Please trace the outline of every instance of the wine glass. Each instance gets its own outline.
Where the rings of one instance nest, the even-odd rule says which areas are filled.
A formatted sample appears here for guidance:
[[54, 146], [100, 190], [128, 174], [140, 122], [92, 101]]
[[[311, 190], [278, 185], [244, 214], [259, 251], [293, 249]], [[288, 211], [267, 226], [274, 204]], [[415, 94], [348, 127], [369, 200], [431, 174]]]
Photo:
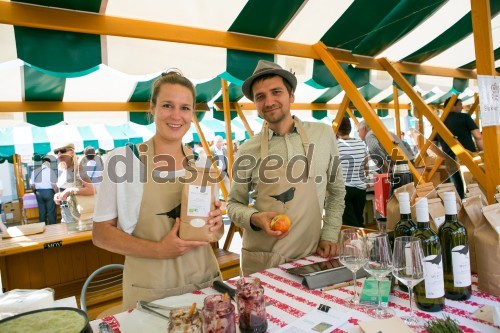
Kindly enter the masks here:
[[393, 269], [393, 275], [401, 282], [408, 287], [409, 291], [410, 309], [410, 315], [402, 317], [403, 321], [410, 326], [421, 326], [423, 323], [418, 317], [414, 316], [412, 299], [413, 295], [413, 287], [425, 278], [425, 267], [423, 262], [424, 256], [422, 246], [420, 239], [414, 237], [402, 236], [395, 239], [393, 256], [394, 260]]
[[354, 291], [353, 297], [347, 300], [347, 305], [354, 307], [359, 306], [359, 297], [356, 290], [356, 273], [368, 260], [366, 248], [366, 241], [365, 237], [360, 229], [352, 228], [341, 230], [340, 239], [340, 250], [339, 261], [353, 273]]
[[395, 313], [392, 309], [383, 307], [382, 305], [381, 288], [381, 281], [389, 274], [390, 274], [393, 268], [393, 260], [391, 250], [389, 244], [388, 235], [385, 233], [376, 232], [367, 234], [367, 245], [368, 261], [364, 264], [364, 269], [378, 281], [378, 307], [369, 309], [367, 312], [370, 316], [377, 318], [388, 318], [393, 317]]

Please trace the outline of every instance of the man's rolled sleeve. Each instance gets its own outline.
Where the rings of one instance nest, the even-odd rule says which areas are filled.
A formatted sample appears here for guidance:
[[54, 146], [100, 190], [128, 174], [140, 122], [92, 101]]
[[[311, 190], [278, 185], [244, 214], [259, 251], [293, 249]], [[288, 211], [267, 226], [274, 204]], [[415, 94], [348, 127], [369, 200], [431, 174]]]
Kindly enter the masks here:
[[247, 229], [251, 229], [250, 220], [252, 214], [259, 212], [257, 209], [248, 206], [249, 200], [248, 188], [248, 184], [242, 184], [234, 182], [231, 187], [231, 189], [228, 197], [227, 212], [230, 219], [233, 223], [239, 227]]

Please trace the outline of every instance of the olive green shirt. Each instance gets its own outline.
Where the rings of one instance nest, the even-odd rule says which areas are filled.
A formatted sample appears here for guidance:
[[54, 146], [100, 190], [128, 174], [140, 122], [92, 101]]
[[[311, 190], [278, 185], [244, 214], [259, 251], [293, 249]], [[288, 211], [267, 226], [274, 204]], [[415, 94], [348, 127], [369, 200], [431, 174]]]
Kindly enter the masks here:
[[[315, 173], [316, 187], [320, 212], [324, 212], [321, 239], [337, 243], [345, 205], [344, 201], [345, 191], [337, 144], [332, 128], [326, 124], [307, 122], [301, 122], [307, 134], [310, 144], [314, 144], [312, 165]], [[227, 209], [229, 218], [239, 227], [251, 229], [250, 220], [251, 215], [259, 211], [249, 205], [249, 191], [253, 200], [257, 200], [258, 195], [256, 188], [259, 176], [261, 137], [261, 132], [247, 141], [240, 148], [233, 169], [233, 181], [228, 199]], [[269, 129], [269, 155], [279, 155], [286, 164], [296, 155], [304, 155], [304, 148], [299, 135], [295, 128], [291, 133], [281, 136]], [[253, 163], [253, 167], [244, 167], [245, 164]]]

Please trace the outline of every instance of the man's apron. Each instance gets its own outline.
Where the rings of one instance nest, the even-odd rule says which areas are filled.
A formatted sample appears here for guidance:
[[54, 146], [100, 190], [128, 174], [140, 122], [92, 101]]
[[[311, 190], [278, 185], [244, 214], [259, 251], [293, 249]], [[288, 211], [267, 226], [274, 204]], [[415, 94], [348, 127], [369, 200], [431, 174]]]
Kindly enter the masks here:
[[[307, 175], [307, 181], [302, 180], [291, 183], [287, 178], [288, 163], [275, 170], [265, 172], [266, 179], [277, 177], [278, 181], [273, 183], [264, 183], [260, 178], [256, 186], [258, 195], [254, 207], [260, 212], [275, 211], [288, 216], [292, 223], [288, 234], [285, 238], [278, 240], [269, 236], [263, 231], [255, 231], [247, 228], [243, 234], [242, 257], [242, 273], [246, 275], [279, 265], [291, 260], [302, 258], [315, 252], [320, 238], [322, 215], [320, 211], [314, 177], [315, 177], [314, 167], [312, 163], [312, 156], [308, 158], [309, 141], [303, 126], [295, 119], [295, 124], [304, 148], [305, 157], [308, 157], [306, 167], [304, 160], [294, 163], [290, 171], [295, 180], [301, 175]], [[261, 162], [267, 157], [269, 152], [269, 132], [266, 125], [262, 130], [261, 145]]]
[[[210, 245], [197, 247], [182, 256], [172, 259], [157, 259], [126, 256], [125, 263], [123, 285], [123, 305], [125, 310], [135, 307], [138, 300], [151, 301], [169, 296], [179, 295], [210, 286], [214, 280], [222, 280], [217, 260]], [[148, 145], [147, 156], [147, 180], [145, 184], [142, 199], [137, 225], [132, 235], [139, 238], [154, 241], [159, 241], [168, 233], [175, 222], [175, 218], [169, 217], [165, 214], [181, 204], [181, 195], [183, 184], [177, 177], [174, 182], [158, 182], [153, 179], [154, 162], [153, 164], [154, 148], [153, 138], [144, 144]], [[189, 152], [183, 152], [188, 157]]]

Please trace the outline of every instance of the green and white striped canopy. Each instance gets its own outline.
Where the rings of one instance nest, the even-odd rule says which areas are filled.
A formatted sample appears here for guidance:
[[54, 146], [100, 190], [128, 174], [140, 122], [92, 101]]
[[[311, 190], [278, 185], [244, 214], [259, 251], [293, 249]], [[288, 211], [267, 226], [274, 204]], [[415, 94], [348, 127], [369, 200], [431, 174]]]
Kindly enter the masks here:
[[[223, 36], [245, 36], [262, 37], [266, 40], [311, 45], [321, 40], [327, 47], [346, 50], [355, 55], [374, 57], [386, 57], [390, 60], [433, 66], [474, 70], [476, 66], [472, 28], [470, 0], [211, 0], [84, 0], [34, 0], [5, 2], [0, 0], [0, 102], [58, 101], [67, 102], [144, 102], [149, 99], [151, 82], [165, 69], [176, 67], [196, 83], [198, 103], [221, 103], [221, 77], [229, 81], [229, 97], [231, 102], [247, 102], [241, 91], [241, 84], [252, 72], [259, 59], [274, 60], [297, 75], [299, 82], [296, 93], [296, 103], [340, 103], [345, 93], [322, 61], [303, 57], [255, 52], [253, 45], [240, 45], [232, 49], [217, 46], [233, 41], [208, 40], [195, 44], [189, 40], [184, 43], [177, 42], [176, 27], [181, 35], [186, 33], [185, 27], [198, 28], [192, 40], [202, 40], [205, 35], [212, 39], [219, 32], [232, 33]], [[464, 104], [470, 104], [477, 89], [477, 80], [449, 77], [405, 74], [407, 78], [428, 104], [439, 104], [452, 93], [458, 93]], [[393, 99], [393, 81], [387, 73], [343, 64], [344, 69], [366, 99], [372, 103], [390, 103]], [[500, 67], [500, 0], [490, 0], [492, 36], [496, 67]], [[45, 126], [65, 120], [62, 112], [48, 113], [26, 112], [26, 122]], [[74, 26], [97, 17], [116, 18], [116, 26], [88, 26], [88, 31], [107, 31], [107, 35], [78, 32]], [[143, 37], [150, 22], [160, 29], [167, 26], [169, 35], [156, 37], [154, 28], [150, 29], [151, 39], [132, 38], [137, 28], [139, 37]], [[143, 113], [130, 112], [129, 121], [145, 124]], [[399, 89], [399, 103], [410, 103], [409, 98]], [[46, 17], [45, 10], [55, 11], [54, 17]], [[9, 113], [0, 112], [0, 116], [7, 120]], [[220, 119], [221, 111], [214, 111], [214, 116]], [[326, 112], [315, 114], [324, 117]]]

